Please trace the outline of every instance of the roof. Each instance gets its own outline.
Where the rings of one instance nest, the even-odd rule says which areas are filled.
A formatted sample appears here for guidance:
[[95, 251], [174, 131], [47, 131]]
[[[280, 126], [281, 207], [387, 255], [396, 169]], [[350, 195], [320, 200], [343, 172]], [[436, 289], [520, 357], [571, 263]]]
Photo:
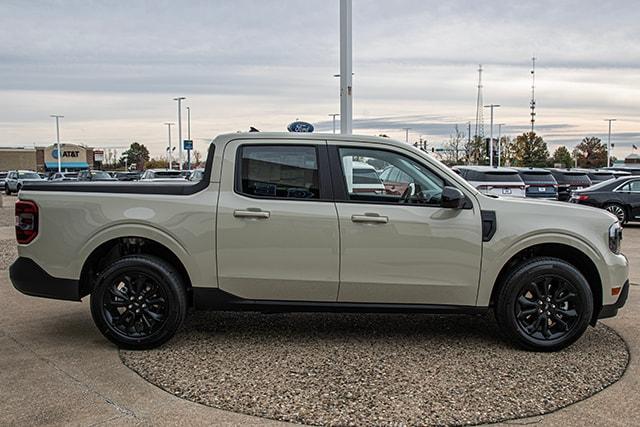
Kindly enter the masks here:
[[530, 172], [545, 173], [549, 173], [551, 172], [547, 169], [543, 168], [529, 167], [516, 167], [512, 169], [514, 169], [518, 171], [519, 172]]
[[632, 153], [625, 157], [625, 160], [630, 159], [636, 160], [640, 159], [640, 154]]
[[460, 165], [453, 168], [471, 170], [479, 172], [508, 172], [517, 173], [517, 170], [515, 168], [505, 167], [478, 166], [477, 166], [472, 166]]

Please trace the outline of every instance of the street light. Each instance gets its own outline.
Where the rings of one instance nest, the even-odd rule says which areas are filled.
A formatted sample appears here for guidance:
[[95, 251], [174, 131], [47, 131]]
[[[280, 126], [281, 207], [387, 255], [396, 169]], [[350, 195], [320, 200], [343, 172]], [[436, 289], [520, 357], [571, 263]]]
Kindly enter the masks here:
[[59, 119], [65, 117], [61, 115], [52, 115], [49, 117], [51, 117], [55, 118], [56, 124], [56, 132], [57, 150], [58, 156], [57, 154], [58, 171], [60, 174], [61, 170], [61, 160], [62, 154], [60, 144], [59, 120]]
[[337, 133], [336, 132], [336, 116], [337, 116], [341, 115], [338, 113], [335, 113], [327, 115], [331, 117], [332, 117], [333, 123], [333, 134]]
[[608, 134], [607, 155], [607, 167], [610, 167], [611, 151], [611, 130], [612, 122], [617, 120], [615, 118], [613, 119], [605, 119], [605, 121], [608, 121]]
[[494, 112], [494, 108], [497, 108], [501, 106], [497, 104], [489, 104], [491, 105], [487, 105], [483, 106], [486, 108], [490, 108], [491, 112], [490, 115], [490, 140], [489, 153], [490, 165], [492, 168], [493, 164], [493, 126]]
[[181, 130], [182, 132], [181, 123], [181, 101], [187, 98], [185, 97], [177, 97], [173, 99], [177, 101], [178, 109], [178, 129], [179, 151], [179, 170], [182, 171], [183, 167], [182, 165], [183, 161], [183, 149], [182, 135]]
[[[191, 120], [190, 115], [190, 107], [188, 106], [185, 108], [187, 109], [188, 119], [188, 135], [187, 139], [191, 142], [190, 125]], [[187, 169], [191, 171], [191, 150], [187, 150]]]
[[498, 126], [498, 167], [502, 166], [501, 165], [501, 153], [502, 149], [501, 142], [501, 129], [503, 125], [506, 125], [503, 123], [499, 123]]
[[167, 147], [168, 154], [169, 166], [169, 170], [172, 170], [172, 157], [171, 138], [171, 126], [175, 124], [174, 123], [166, 122], [165, 125], [167, 125], [168, 129], [168, 149]]
[[405, 130], [405, 142], [409, 143], [409, 130], [412, 128], [406, 127], [408, 128], [403, 128], [401, 129]]

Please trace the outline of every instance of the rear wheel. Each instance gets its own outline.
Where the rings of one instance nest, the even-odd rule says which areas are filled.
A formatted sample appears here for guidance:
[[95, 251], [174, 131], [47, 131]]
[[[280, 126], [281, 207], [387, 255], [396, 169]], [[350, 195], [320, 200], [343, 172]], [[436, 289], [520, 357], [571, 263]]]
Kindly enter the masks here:
[[8, 184], [5, 184], [4, 190], [6, 195], [11, 195], [11, 192], [9, 188]]
[[119, 259], [100, 274], [91, 296], [91, 311], [95, 324], [104, 336], [120, 347], [131, 349], [147, 349], [159, 346], [170, 339], [181, 325], [186, 315], [187, 307], [185, 288], [180, 275], [171, 265], [158, 258], [145, 255], [133, 255]]
[[560, 259], [539, 257], [525, 262], [516, 267], [509, 275], [499, 293], [495, 307], [496, 318], [502, 331], [512, 342], [525, 349], [537, 351], [556, 351], [568, 346], [580, 338], [588, 326], [593, 313], [593, 298], [591, 290], [585, 278], [574, 266]]
[[622, 224], [626, 223], [627, 219], [626, 211], [623, 205], [617, 204], [613, 203], [615, 204], [609, 204], [605, 206], [605, 210], [613, 214], [617, 217], [619, 222]]

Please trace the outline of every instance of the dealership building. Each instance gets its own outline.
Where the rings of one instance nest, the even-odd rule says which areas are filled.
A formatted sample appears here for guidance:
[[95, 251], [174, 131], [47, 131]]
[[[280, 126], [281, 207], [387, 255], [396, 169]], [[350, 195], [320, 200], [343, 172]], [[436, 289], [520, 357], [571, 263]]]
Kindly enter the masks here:
[[60, 159], [61, 167], [63, 171], [76, 171], [86, 169], [99, 169], [102, 165], [104, 154], [104, 150], [99, 150], [79, 144], [74, 144], [62, 143], [60, 149], [61, 156], [59, 156], [57, 144], [44, 147], [24, 148], [6, 148], [0, 147], [0, 171], [19, 170], [34, 170], [40, 172], [58, 171], [58, 159]]

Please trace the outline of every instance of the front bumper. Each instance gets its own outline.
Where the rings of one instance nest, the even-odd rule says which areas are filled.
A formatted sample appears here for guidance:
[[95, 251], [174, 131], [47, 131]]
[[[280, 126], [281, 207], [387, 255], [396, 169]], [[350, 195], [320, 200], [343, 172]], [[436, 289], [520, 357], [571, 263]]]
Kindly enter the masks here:
[[19, 291], [26, 295], [63, 300], [80, 301], [82, 297], [78, 280], [57, 278], [50, 275], [34, 261], [28, 258], [20, 257], [10, 266], [9, 272], [12, 285]]
[[623, 286], [620, 294], [617, 301], [615, 303], [607, 305], [603, 305], [598, 316], [599, 320], [600, 319], [615, 317], [617, 314], [619, 309], [623, 307], [626, 303], [628, 297], [629, 289], [629, 281], [627, 280]]

